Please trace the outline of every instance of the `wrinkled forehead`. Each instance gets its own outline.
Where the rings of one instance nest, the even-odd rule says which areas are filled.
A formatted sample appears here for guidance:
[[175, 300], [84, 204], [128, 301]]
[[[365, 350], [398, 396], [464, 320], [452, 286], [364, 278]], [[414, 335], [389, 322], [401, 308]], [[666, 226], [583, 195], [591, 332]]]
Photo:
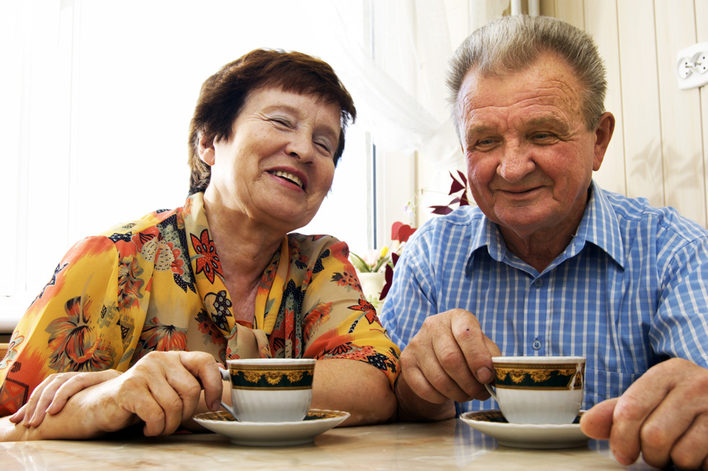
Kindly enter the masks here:
[[506, 71], [482, 71], [474, 67], [465, 75], [456, 100], [456, 117], [459, 124], [473, 116], [481, 114], [482, 110], [505, 109], [547, 109], [582, 118], [583, 88], [570, 67], [563, 61], [552, 56], [545, 58], [541, 57], [528, 66], [520, 70]]

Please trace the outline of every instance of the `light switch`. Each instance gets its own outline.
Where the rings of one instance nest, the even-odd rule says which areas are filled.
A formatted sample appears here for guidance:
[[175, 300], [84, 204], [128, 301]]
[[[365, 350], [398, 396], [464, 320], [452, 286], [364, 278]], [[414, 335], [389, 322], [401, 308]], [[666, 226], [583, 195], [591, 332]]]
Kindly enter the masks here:
[[680, 89], [689, 89], [699, 87], [708, 83], [708, 42], [704, 42], [693, 45], [680, 51], [677, 56], [676, 71], [678, 83]]

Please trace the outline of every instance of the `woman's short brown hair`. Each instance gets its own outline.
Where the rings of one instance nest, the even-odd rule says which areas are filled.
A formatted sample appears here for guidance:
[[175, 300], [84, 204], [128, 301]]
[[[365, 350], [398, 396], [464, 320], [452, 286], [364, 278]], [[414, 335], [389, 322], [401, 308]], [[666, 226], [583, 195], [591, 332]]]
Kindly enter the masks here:
[[211, 174], [210, 167], [201, 160], [198, 153], [200, 135], [211, 141], [230, 138], [233, 124], [249, 93], [256, 89], [267, 87], [277, 87], [285, 91], [317, 96], [328, 103], [338, 105], [341, 111], [340, 136], [334, 159], [336, 165], [344, 149], [346, 126], [356, 118], [356, 110], [351, 97], [329, 64], [319, 59], [300, 52], [287, 52], [280, 50], [257, 49], [228, 64], [205, 81], [202, 87], [190, 126], [189, 141], [189, 163], [191, 171], [189, 194], [204, 191], [209, 183]]

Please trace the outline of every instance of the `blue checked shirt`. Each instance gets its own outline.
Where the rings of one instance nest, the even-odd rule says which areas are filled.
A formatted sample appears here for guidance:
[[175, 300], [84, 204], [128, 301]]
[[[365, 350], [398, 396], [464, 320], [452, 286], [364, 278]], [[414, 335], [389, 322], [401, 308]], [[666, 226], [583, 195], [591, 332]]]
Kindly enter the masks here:
[[[393, 284], [383, 307], [381, 319], [392, 338], [403, 349], [428, 317], [457, 307], [476, 314], [484, 333], [500, 347], [503, 355], [584, 355], [587, 359], [583, 409], [620, 394], [650, 367], [670, 357], [681, 357], [708, 368], [708, 231], [680, 215], [673, 208], [653, 208], [643, 199], [632, 199], [602, 190], [593, 183], [588, 206], [575, 236], [563, 252], [541, 273], [508, 251], [496, 225], [490, 222], [477, 207], [462, 207], [445, 216], [432, 219], [412, 236], [396, 266]], [[493, 400], [456, 403], [457, 412], [495, 408]]]

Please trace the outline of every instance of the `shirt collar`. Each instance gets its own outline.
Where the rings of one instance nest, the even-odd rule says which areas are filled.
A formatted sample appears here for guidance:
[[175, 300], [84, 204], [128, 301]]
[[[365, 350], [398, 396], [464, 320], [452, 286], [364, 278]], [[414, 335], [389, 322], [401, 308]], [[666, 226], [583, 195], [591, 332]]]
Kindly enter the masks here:
[[625, 258], [618, 218], [605, 192], [593, 181], [591, 185], [591, 189], [590, 198], [585, 213], [576, 233], [575, 239], [582, 240], [593, 244], [600, 248], [613, 258], [617, 264], [624, 267], [625, 263]]
[[[575, 236], [564, 252], [557, 257], [550, 267], [556, 266], [562, 260], [573, 256], [579, 252], [586, 243], [592, 243], [608, 254], [618, 264], [623, 267], [625, 263], [622, 241], [618, 218], [604, 191], [593, 181], [590, 188], [590, 195], [585, 212], [576, 232]], [[490, 257], [498, 262], [511, 259], [511, 255], [508, 251], [505, 243], [497, 225], [483, 215], [481, 222], [474, 227], [468, 254], [468, 268], [471, 261], [471, 257], [478, 250], [486, 246]]]

